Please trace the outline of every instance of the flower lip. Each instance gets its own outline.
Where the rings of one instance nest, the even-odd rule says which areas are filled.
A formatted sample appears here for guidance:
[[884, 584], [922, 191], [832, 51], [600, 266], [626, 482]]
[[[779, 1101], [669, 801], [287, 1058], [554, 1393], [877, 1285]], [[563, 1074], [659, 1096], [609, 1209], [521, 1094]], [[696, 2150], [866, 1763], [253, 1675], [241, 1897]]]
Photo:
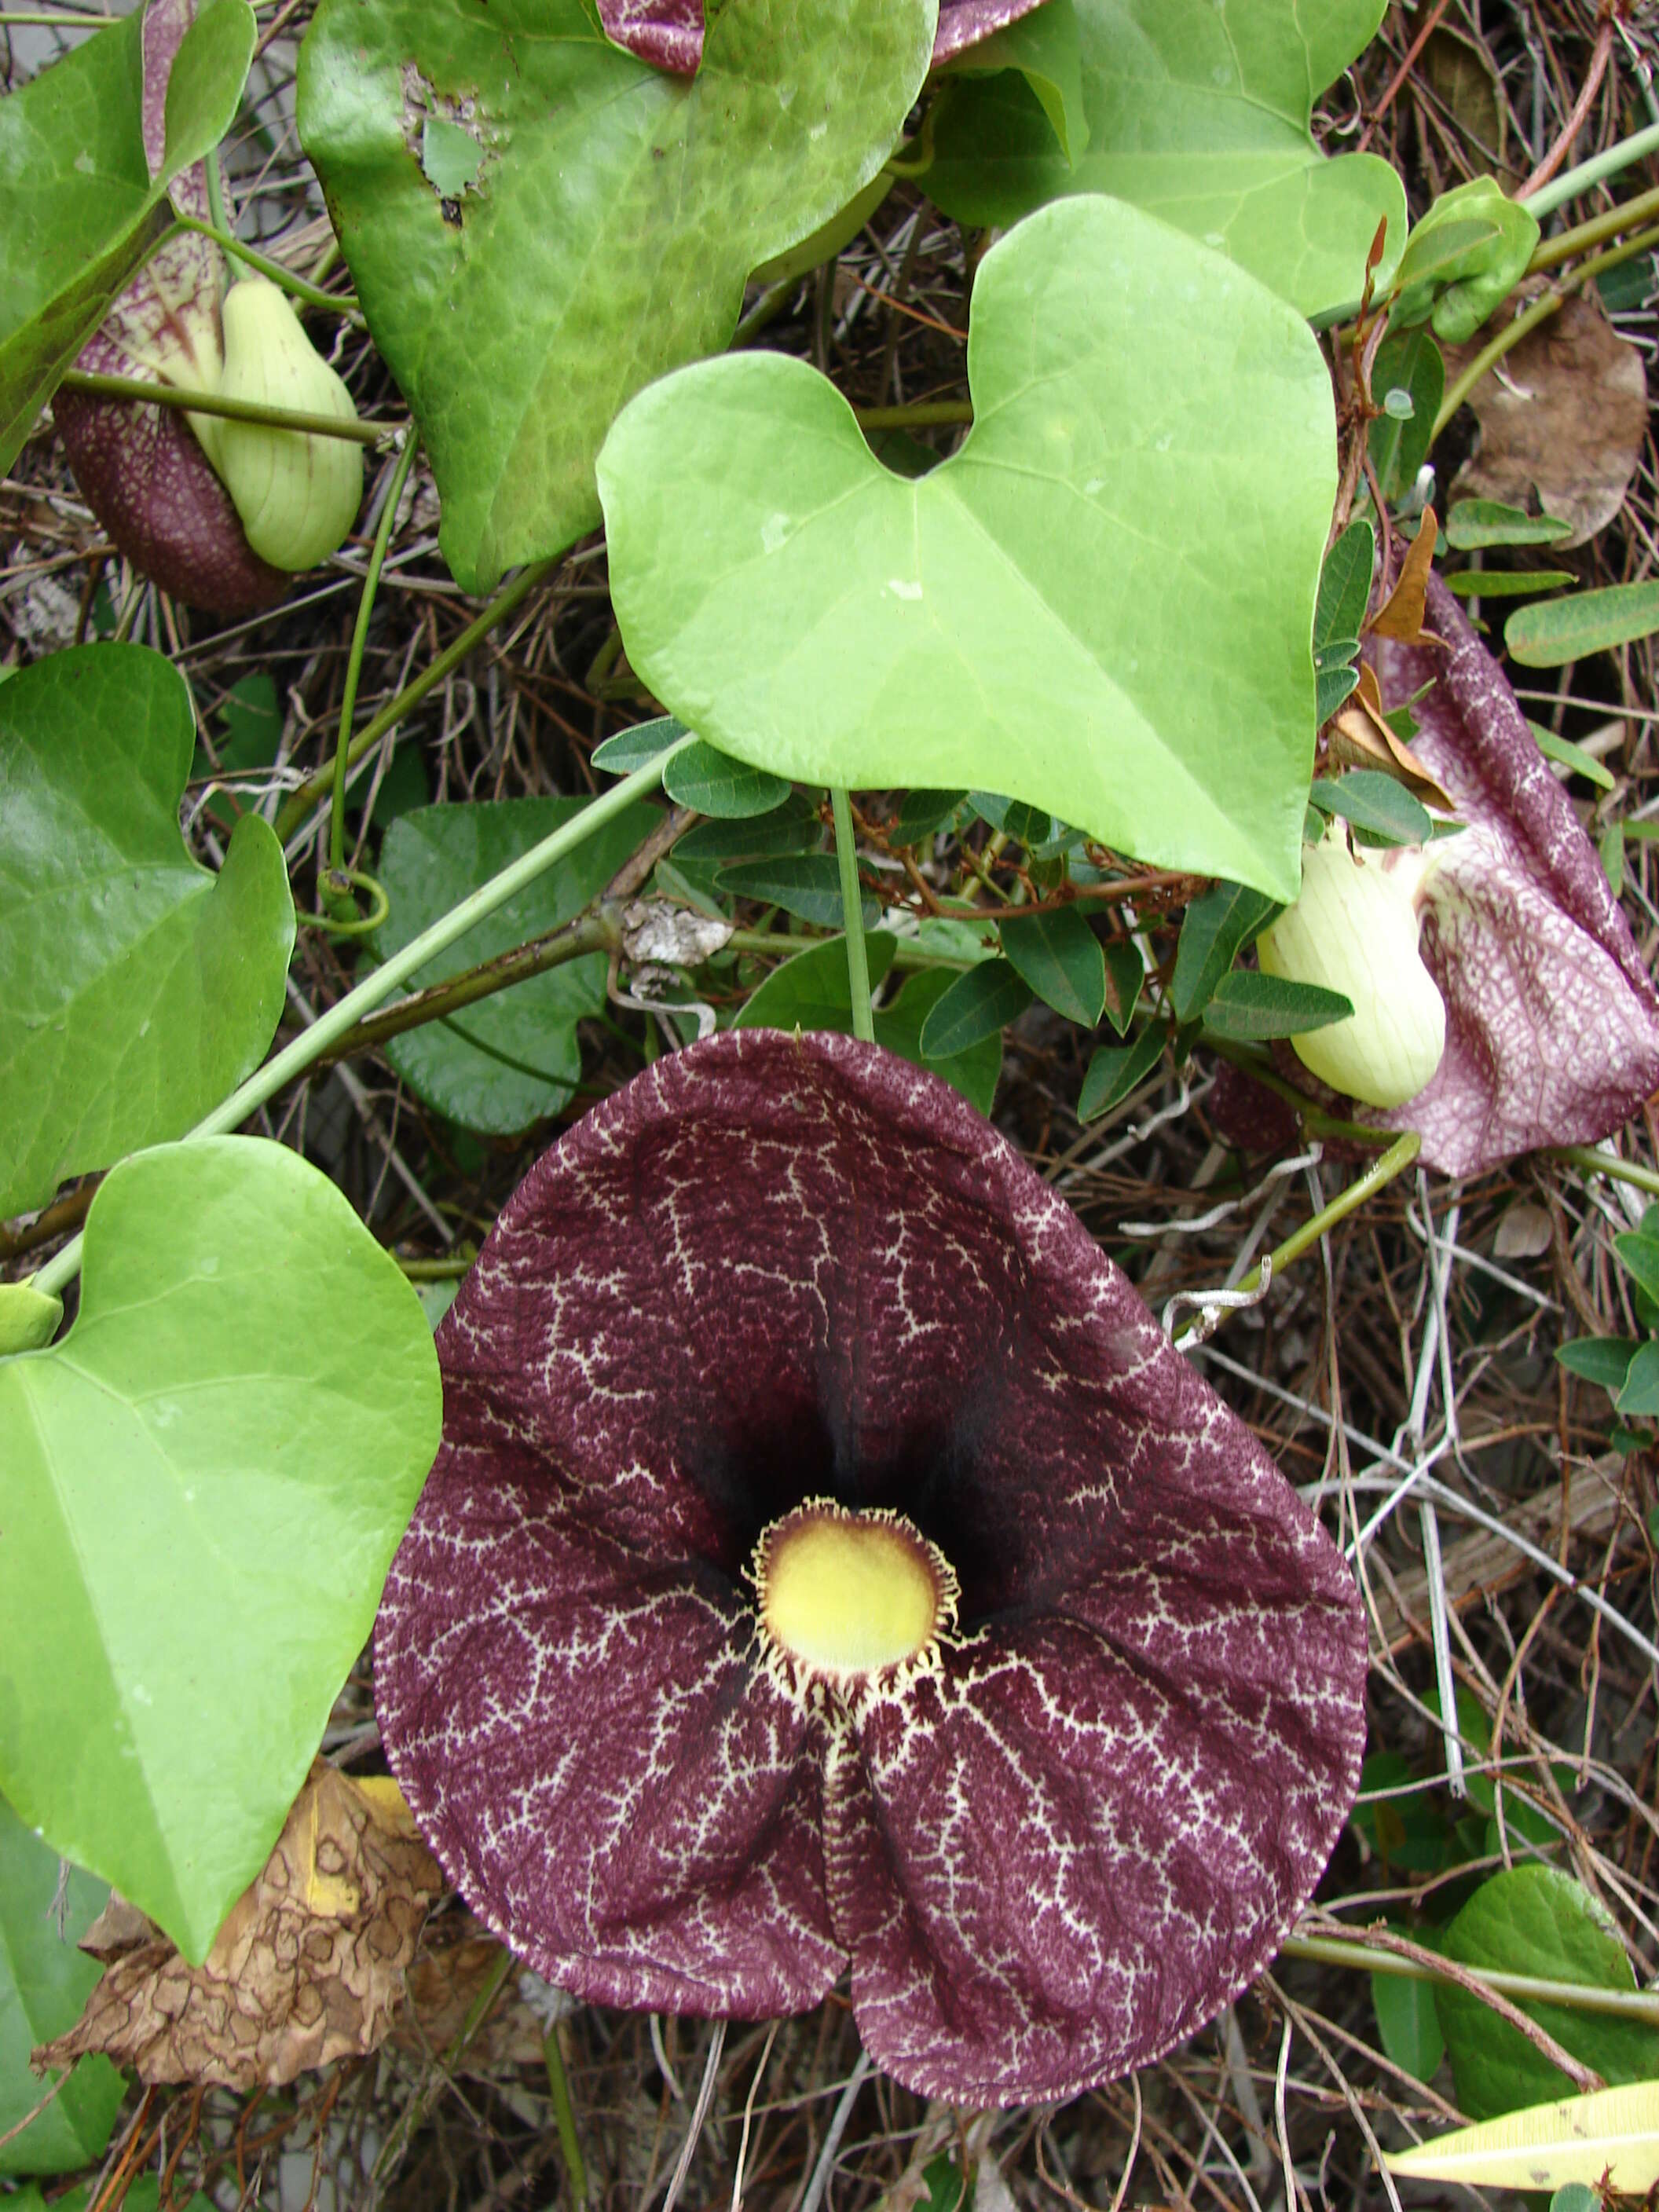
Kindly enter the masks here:
[[812, 1498], [762, 1532], [748, 1575], [754, 1586], [765, 1660], [775, 1679], [791, 1693], [817, 1681], [844, 1696], [877, 1676], [908, 1680], [937, 1662], [939, 1641], [954, 1626], [958, 1593], [954, 1572], [941, 1552], [903, 1516], [887, 1509], [855, 1513], [830, 1498]]

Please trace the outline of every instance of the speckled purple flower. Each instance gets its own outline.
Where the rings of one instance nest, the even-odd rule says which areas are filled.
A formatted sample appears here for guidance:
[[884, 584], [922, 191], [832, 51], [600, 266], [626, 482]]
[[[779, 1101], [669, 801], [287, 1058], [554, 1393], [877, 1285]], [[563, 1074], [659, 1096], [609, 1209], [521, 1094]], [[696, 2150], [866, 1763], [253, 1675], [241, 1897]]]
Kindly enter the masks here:
[[[704, 26], [703, 0], [598, 0], [600, 20], [607, 38], [655, 66], [678, 75], [694, 75], [701, 58]], [[935, 68], [1041, 5], [1041, 0], [940, 0], [933, 59]]]
[[1536, 1146], [1597, 1142], [1620, 1127], [1659, 1085], [1659, 1000], [1595, 850], [1531, 733], [1508, 680], [1437, 575], [1429, 581], [1425, 624], [1445, 648], [1377, 641], [1375, 657], [1386, 705], [1395, 707], [1433, 684], [1413, 709], [1421, 725], [1411, 745], [1455, 801], [1468, 830], [1449, 842], [1423, 896], [1422, 957], [1446, 1002], [1447, 1047], [1437, 1074], [1407, 1105], [1363, 1119], [1423, 1133], [1423, 1162], [1451, 1175], [1470, 1175]]
[[665, 1059], [592, 1113], [541, 1160], [508, 1203], [441, 1330], [446, 1440], [387, 1585], [376, 1637], [376, 1696], [387, 1755], [428, 1840], [472, 1907], [530, 1964], [587, 2000], [755, 2019], [811, 2008], [848, 1967], [860, 2029], [877, 2063], [919, 2091], [981, 2105], [1057, 2099], [1159, 2056], [1208, 2020], [1268, 1960], [1318, 1877], [1355, 1792], [1363, 1741], [1364, 1622], [1343, 1562], [1249, 1435], [1179, 1356], [1070, 1211], [951, 1088], [886, 1053], [841, 1036], [741, 1030]]

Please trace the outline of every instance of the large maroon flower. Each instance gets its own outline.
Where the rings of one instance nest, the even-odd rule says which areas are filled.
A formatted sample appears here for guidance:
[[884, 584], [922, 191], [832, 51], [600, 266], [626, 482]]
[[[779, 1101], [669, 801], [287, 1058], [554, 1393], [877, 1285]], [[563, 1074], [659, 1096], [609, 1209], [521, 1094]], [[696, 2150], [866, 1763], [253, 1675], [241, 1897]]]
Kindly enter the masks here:
[[446, 1439], [388, 1583], [376, 1637], [376, 1695], [388, 1756], [428, 1841], [476, 1911], [543, 1974], [591, 2001], [757, 2018], [811, 2007], [850, 1963], [855, 2014], [874, 2059], [918, 2091], [981, 2104], [1056, 2099], [1158, 2056], [1209, 2019], [1270, 1957], [1322, 1869], [1355, 1791], [1363, 1739], [1364, 1621], [1340, 1558], [1246, 1431], [1174, 1350], [1073, 1215], [954, 1090], [893, 1056], [839, 1036], [740, 1030], [663, 1060], [573, 1128], [514, 1194], [441, 1332]]
[[[704, 28], [703, 0], [599, 0], [599, 11], [605, 33], [611, 40], [657, 67], [678, 75], [694, 75], [701, 58]], [[1041, 0], [940, 0], [933, 59], [935, 68], [1039, 6]]]
[[1594, 848], [1531, 733], [1506, 677], [1437, 575], [1429, 581], [1425, 624], [1444, 647], [1376, 641], [1374, 658], [1388, 707], [1433, 685], [1412, 709], [1421, 723], [1411, 745], [1454, 799], [1468, 829], [1449, 842], [1423, 895], [1422, 956], [1446, 1003], [1446, 1049], [1437, 1074], [1407, 1105], [1361, 1118], [1423, 1133], [1422, 1160], [1451, 1175], [1469, 1175], [1536, 1146], [1596, 1142], [1619, 1127], [1659, 1085], [1659, 1000]]

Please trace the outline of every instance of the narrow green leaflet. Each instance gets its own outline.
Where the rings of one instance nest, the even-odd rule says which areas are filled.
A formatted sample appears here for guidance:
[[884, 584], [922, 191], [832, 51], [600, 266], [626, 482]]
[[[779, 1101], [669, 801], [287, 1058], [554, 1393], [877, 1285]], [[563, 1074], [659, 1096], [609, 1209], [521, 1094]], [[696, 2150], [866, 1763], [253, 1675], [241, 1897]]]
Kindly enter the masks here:
[[[386, 1057], [417, 1095], [453, 1122], [495, 1136], [515, 1134], [566, 1106], [581, 1073], [577, 1022], [600, 1012], [605, 1004], [607, 955], [596, 950], [387, 1041]], [[375, 938], [378, 955], [389, 956], [582, 810], [581, 799], [528, 799], [416, 809], [398, 818], [386, 835], [378, 872], [391, 902], [391, 917]], [[635, 804], [605, 826], [411, 978], [411, 988], [422, 989], [563, 925], [587, 907], [660, 818], [655, 808]]]
[[1148, 862], [1235, 877], [1283, 900], [1295, 897], [1315, 728], [1311, 623], [1335, 477], [1329, 379], [1307, 325], [1229, 263], [1122, 204], [1083, 198], [1043, 210], [989, 252], [975, 279], [969, 362], [977, 420], [961, 450], [918, 482], [882, 470], [834, 386], [799, 360], [757, 352], [694, 366], [642, 392], [616, 423], [599, 461], [615, 604], [632, 665], [667, 706], [723, 751], [802, 783], [872, 789], [932, 785], [1006, 793]]
[[686, 734], [685, 726], [674, 718], [665, 716], [637, 725], [607, 739], [595, 748], [591, 757], [592, 764], [618, 778], [647, 764]]
[[1519, 610], [1510, 617], [1504, 629], [1504, 643], [1511, 657], [1527, 667], [1554, 667], [1630, 642], [1659, 629], [1659, 581], [1650, 580], [1589, 591]]
[[1079, 28], [1074, 0], [1045, 0], [1045, 4], [963, 51], [949, 66], [951, 73], [982, 77], [1012, 70], [1018, 73], [1037, 103], [1066, 162], [1073, 167], [1089, 146], [1089, 123], [1084, 97]]
[[1320, 987], [1253, 970], [1231, 972], [1222, 977], [1204, 1011], [1204, 1024], [1211, 1034], [1236, 1042], [1261, 1042], [1304, 1034], [1352, 1016], [1354, 1006], [1344, 994]]
[[1327, 816], [1340, 816], [1382, 842], [1396, 845], [1426, 842], [1431, 834], [1432, 820], [1426, 809], [1396, 779], [1378, 770], [1356, 769], [1334, 780], [1316, 779], [1310, 788], [1310, 802]]
[[59, 652], [22, 670], [0, 690], [0, 1216], [46, 1202], [64, 1176], [106, 1166], [131, 1149], [181, 1135], [258, 1062], [277, 1025], [295, 926], [282, 849], [269, 825], [252, 816], [240, 823], [216, 878], [191, 859], [179, 830], [179, 804], [193, 760], [194, 718], [188, 685], [166, 657], [136, 645], [102, 644]]
[[165, 194], [172, 179], [216, 145], [233, 122], [253, 47], [256, 22], [246, 0], [210, 0], [179, 47], [168, 93], [165, 158], [159, 176], [150, 176], [142, 131], [143, 9], [94, 36], [0, 103], [0, 476], [9, 472], [36, 415], [119, 290], [172, 221]]
[[[782, 963], [754, 992], [737, 1017], [736, 1026], [831, 1030], [851, 1035], [853, 1028], [845, 938], [836, 936]], [[981, 1113], [989, 1115], [1000, 1070], [1001, 1046], [1000, 1031], [949, 1057], [924, 1056], [920, 1035], [934, 1005], [955, 980], [948, 969], [917, 973], [907, 979], [893, 1003], [874, 1012], [875, 1042], [952, 1083]], [[888, 975], [897, 948], [890, 932], [869, 932], [865, 941], [871, 987], [874, 990]]]
[[1067, 1019], [1091, 1029], [1101, 1020], [1106, 1004], [1107, 980], [1104, 955], [1081, 908], [1073, 905], [1028, 917], [1013, 916], [1001, 922], [1000, 939], [1003, 954], [1034, 993]]
[[923, 1055], [930, 1063], [950, 1059], [997, 1035], [1031, 1004], [1032, 988], [1005, 957], [985, 960], [954, 979], [931, 1010], [919, 1034]]
[[1444, 577], [1448, 588], [1461, 599], [1475, 598], [1486, 599], [1530, 597], [1557, 591], [1579, 580], [1573, 572], [1557, 570], [1507, 570], [1480, 568], [1460, 571]]
[[0, 1798], [0, 2175], [50, 2173], [76, 2170], [100, 2156], [126, 2090], [122, 2077], [106, 2059], [97, 2056], [81, 2064], [43, 2112], [26, 2126], [20, 2125], [58, 2075], [37, 2076], [29, 2070], [29, 2051], [73, 2027], [101, 1970], [76, 1946], [107, 1899], [109, 1887], [76, 1869], [69, 1869], [61, 1921], [56, 1911], [60, 1863], [58, 1854], [33, 1833]]
[[1236, 958], [1272, 916], [1273, 902], [1241, 884], [1222, 881], [1190, 903], [1182, 924], [1171, 984], [1171, 1002], [1177, 1022], [1184, 1024], [1198, 1018]]
[[1434, 422], [1444, 393], [1445, 374], [1443, 357], [1426, 325], [1407, 331], [1390, 333], [1379, 349], [1372, 368], [1372, 394], [1384, 412], [1368, 427], [1368, 453], [1385, 501], [1398, 501], [1409, 495], [1428, 453]]
[[[773, 905], [817, 927], [832, 928], [844, 919], [838, 863], [834, 854], [810, 854], [741, 861], [720, 868], [715, 881], [720, 892]], [[880, 912], [877, 901], [866, 892], [860, 898], [860, 919], [866, 927], [874, 924]]]
[[665, 772], [663, 787], [677, 803], [709, 816], [730, 820], [768, 814], [788, 798], [791, 787], [787, 781], [729, 758], [701, 741], [678, 756]]
[[[1420, 2081], [1431, 2081], [1444, 2053], [1444, 2041], [1435, 2006], [1433, 1984], [1426, 1982], [1384, 1973], [1373, 1973], [1369, 1979], [1382, 2048], [1389, 2057]], [[1423, 1931], [1407, 1928], [1401, 1931], [1421, 1941]]]
[[1373, 234], [1386, 218], [1389, 244], [1378, 276], [1385, 282], [1406, 237], [1404, 189], [1389, 164], [1367, 154], [1327, 160], [1315, 146], [1309, 126], [1313, 101], [1366, 45], [1380, 21], [1384, 0], [1323, 0], [1318, 8], [1293, 8], [1282, 0], [1075, 0], [1088, 146], [1073, 166], [1056, 143], [1054, 128], [1036, 94], [1019, 75], [957, 80], [940, 104], [926, 190], [944, 211], [969, 222], [1007, 224], [1062, 193], [1101, 191], [1130, 201], [1224, 251], [1309, 316], [1324, 319], [1358, 300]]
[[[1443, 1948], [1448, 1956], [1472, 1968], [1486, 1967], [1608, 1989], [1630, 1990], [1637, 1985], [1626, 1954], [1609, 1917], [1580, 1883], [1558, 1869], [1534, 1863], [1512, 1868], [1484, 1881], [1447, 1929]], [[1437, 1985], [1436, 1997], [1462, 2110], [1478, 2120], [1564, 2095], [1570, 2085], [1525, 2038], [1474, 1997], [1450, 1985]], [[1587, 2011], [1529, 2002], [1522, 2008], [1567, 2051], [1601, 2074], [1609, 2086], [1659, 2076], [1659, 2028]]]
[[1355, 652], [1367, 611], [1375, 559], [1376, 533], [1370, 520], [1363, 518], [1349, 525], [1327, 553], [1322, 566], [1314, 624], [1314, 643], [1316, 654], [1340, 641], [1353, 640]]
[[1127, 1030], [1145, 978], [1145, 964], [1140, 951], [1133, 944], [1120, 939], [1103, 947], [1107, 988], [1103, 1010], [1106, 1019], [1121, 1038]]
[[438, 1444], [441, 1396], [429, 1332], [415, 1294], [331, 1183], [289, 1150], [260, 1139], [219, 1138], [155, 1149], [121, 1163], [101, 1185], [88, 1215], [79, 1317], [58, 1346], [0, 1362], [0, 1784], [21, 1818], [157, 1920], [191, 1962], [200, 1962], [228, 1909], [263, 1864], [304, 1777], [339, 1688], [370, 1631], [386, 1571]]
[[964, 803], [967, 794], [960, 791], [922, 790], [907, 790], [889, 832], [890, 842], [896, 846], [909, 846], [923, 842], [954, 822], [958, 808]]
[[[675, 365], [723, 349], [736, 325], [749, 270], [827, 223], [883, 166], [923, 80], [932, 48], [936, 0], [750, 0], [711, 11], [699, 71], [690, 82], [668, 76], [608, 43], [586, 0], [325, 0], [302, 46], [298, 92], [301, 137], [319, 173], [376, 343], [412, 407], [443, 500], [441, 546], [456, 578], [469, 592], [489, 591], [507, 567], [557, 551], [599, 522], [592, 461], [610, 422], [629, 396]], [[466, 129], [478, 147], [477, 182], [447, 204], [409, 149], [429, 116]]]
[[1495, 500], [1468, 499], [1451, 502], [1445, 523], [1445, 543], [1454, 550], [1472, 550], [1502, 545], [1535, 545], [1550, 544], [1571, 534], [1571, 522], [1548, 515], [1534, 515]]
[[1136, 1090], [1158, 1066], [1167, 1038], [1164, 1026], [1154, 1020], [1132, 1044], [1100, 1047], [1091, 1057], [1079, 1098], [1078, 1118], [1085, 1123], [1105, 1114]]
[[1570, 1340], [1556, 1348], [1555, 1357], [1559, 1364], [1576, 1376], [1597, 1384], [1615, 1395], [1623, 1389], [1633, 1359], [1642, 1346], [1637, 1340], [1613, 1337], [1587, 1337]]

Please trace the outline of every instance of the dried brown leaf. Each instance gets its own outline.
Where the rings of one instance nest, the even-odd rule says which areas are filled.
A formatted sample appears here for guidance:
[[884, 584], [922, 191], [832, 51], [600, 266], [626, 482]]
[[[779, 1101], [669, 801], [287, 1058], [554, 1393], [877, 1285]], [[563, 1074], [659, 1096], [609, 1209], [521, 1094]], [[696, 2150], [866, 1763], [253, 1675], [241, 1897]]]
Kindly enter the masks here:
[[1392, 592], [1369, 625], [1374, 635], [1413, 643], [1422, 635], [1425, 593], [1437, 535], [1437, 526], [1433, 508], [1425, 508], [1416, 537], [1411, 541]]
[[[1474, 388], [1469, 400], [1480, 425], [1480, 443], [1452, 483], [1453, 496], [1485, 498], [1560, 517], [1572, 523], [1572, 532], [1551, 551], [1584, 543], [1618, 514], [1639, 461], [1646, 430], [1648, 403], [1644, 369], [1640, 352], [1616, 335], [1597, 301], [1581, 292], [1521, 340]], [[1511, 301], [1468, 347], [1446, 350], [1448, 380], [1510, 319], [1516, 303]]]
[[[428, 1910], [444, 1884], [392, 1784], [357, 1784], [319, 1759], [296, 1801], [265, 1869], [234, 1907], [202, 1966], [191, 1968], [161, 1936], [118, 1949], [73, 2030], [31, 2054], [36, 2070], [100, 2051], [148, 2083], [185, 2081], [246, 2089], [285, 2084], [303, 2070], [374, 2050], [387, 2034]], [[130, 1920], [118, 1918], [102, 1936], [122, 1948], [136, 1932]]]

